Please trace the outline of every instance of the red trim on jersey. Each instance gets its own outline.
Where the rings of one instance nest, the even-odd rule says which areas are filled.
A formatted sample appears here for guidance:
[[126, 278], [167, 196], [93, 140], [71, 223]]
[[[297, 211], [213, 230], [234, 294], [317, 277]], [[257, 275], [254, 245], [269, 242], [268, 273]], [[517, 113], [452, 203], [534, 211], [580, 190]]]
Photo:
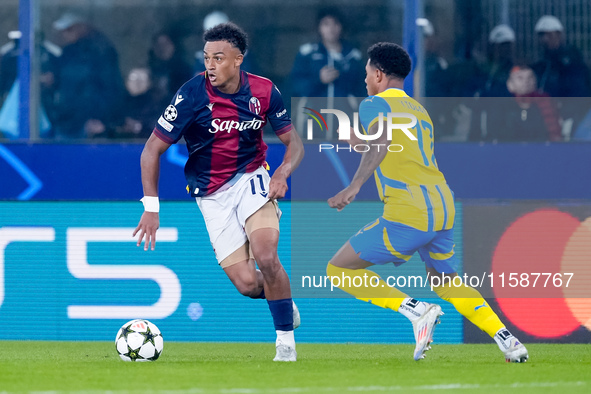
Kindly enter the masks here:
[[169, 144], [173, 144], [174, 143], [174, 139], [171, 138], [167, 135], [163, 133], [156, 127], [153, 130], [153, 134], [164, 142]]
[[279, 136], [287, 133], [291, 131], [293, 127], [292, 124], [290, 124], [276, 131], [275, 132], [276, 135]]

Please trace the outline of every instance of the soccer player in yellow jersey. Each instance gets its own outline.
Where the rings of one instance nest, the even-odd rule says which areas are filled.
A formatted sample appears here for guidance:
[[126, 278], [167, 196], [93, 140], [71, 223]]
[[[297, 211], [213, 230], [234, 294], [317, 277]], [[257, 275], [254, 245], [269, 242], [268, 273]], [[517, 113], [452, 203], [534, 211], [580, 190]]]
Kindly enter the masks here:
[[[363, 228], [346, 242], [327, 265], [327, 276], [349, 277], [366, 276], [378, 286], [359, 287], [351, 286], [355, 281], [341, 281], [341, 289], [364, 301], [399, 312], [412, 321], [416, 343], [414, 360], [422, 359], [432, 340], [433, 331], [442, 314], [440, 305], [427, 303], [410, 297], [394, 287], [389, 287], [375, 272], [366, 269], [373, 265], [382, 265], [390, 262], [397, 266], [406, 262], [418, 251], [432, 280], [433, 290], [443, 299], [453, 304], [458, 311], [495, 340], [509, 362], [525, 362], [528, 358], [527, 350], [506, 328], [477, 290], [464, 284], [455, 287], [449, 279], [436, 287], [432, 277], [451, 279], [457, 276], [458, 261], [454, 253], [453, 233], [455, 212], [453, 194], [437, 165], [433, 149], [433, 124], [425, 109], [403, 91], [403, 83], [411, 68], [410, 56], [398, 44], [382, 42], [369, 47], [365, 81], [369, 97], [360, 104], [359, 115], [365, 134], [379, 137], [371, 142], [371, 149], [364, 153], [351, 184], [328, 201], [330, 207], [340, 210], [353, 201], [363, 184], [374, 174], [380, 197], [384, 204], [383, 215]], [[351, 145], [368, 144], [352, 132], [348, 141]], [[392, 130], [392, 124], [405, 124], [409, 126], [397, 126], [398, 130]], [[391, 142], [387, 132], [389, 127], [391, 131]]]

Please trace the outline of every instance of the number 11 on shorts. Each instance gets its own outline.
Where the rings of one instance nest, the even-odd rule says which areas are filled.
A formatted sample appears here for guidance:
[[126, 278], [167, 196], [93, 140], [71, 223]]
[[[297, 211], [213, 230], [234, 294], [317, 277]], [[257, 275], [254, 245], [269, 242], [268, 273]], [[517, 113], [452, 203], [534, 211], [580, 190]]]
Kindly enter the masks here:
[[[267, 195], [264, 184], [262, 175], [261, 174], [257, 174], [256, 176], [259, 180], [260, 183], [261, 195], [264, 197], [268, 196]], [[255, 182], [255, 180], [253, 177], [250, 181], [252, 195], [257, 194]]]

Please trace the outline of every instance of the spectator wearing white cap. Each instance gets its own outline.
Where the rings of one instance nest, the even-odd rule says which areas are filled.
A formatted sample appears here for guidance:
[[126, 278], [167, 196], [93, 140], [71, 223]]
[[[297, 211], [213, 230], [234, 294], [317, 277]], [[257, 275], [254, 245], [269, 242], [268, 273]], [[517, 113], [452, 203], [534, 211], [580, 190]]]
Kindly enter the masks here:
[[502, 24], [494, 27], [489, 34], [488, 62], [485, 66], [485, 79], [480, 91], [480, 96], [491, 97], [504, 97], [511, 96], [506, 86], [506, 82], [514, 63], [514, 45], [516, 38], [514, 31], [509, 25]]
[[502, 24], [494, 27], [489, 34], [489, 43], [494, 44], [510, 43], [514, 43], [516, 38], [513, 29], [507, 25]]
[[564, 27], [555, 16], [547, 15], [541, 17], [536, 24], [534, 30], [537, 34], [543, 50], [543, 58], [532, 66], [538, 78], [539, 88], [554, 97], [588, 97], [591, 92], [589, 77], [589, 71], [578, 49], [565, 44]]
[[[477, 83], [475, 97], [511, 97], [506, 82], [509, 77], [512, 68], [514, 64], [514, 46], [516, 38], [514, 31], [509, 25], [501, 24], [494, 27], [490, 32], [488, 38], [488, 42], [487, 63], [479, 70], [480, 74], [475, 79]], [[486, 136], [490, 134], [488, 130], [487, 119], [493, 117], [492, 113], [496, 113], [495, 108], [490, 107], [491, 100], [485, 101], [477, 101], [471, 104], [472, 113], [470, 131], [468, 135], [468, 140], [473, 141], [487, 141]]]

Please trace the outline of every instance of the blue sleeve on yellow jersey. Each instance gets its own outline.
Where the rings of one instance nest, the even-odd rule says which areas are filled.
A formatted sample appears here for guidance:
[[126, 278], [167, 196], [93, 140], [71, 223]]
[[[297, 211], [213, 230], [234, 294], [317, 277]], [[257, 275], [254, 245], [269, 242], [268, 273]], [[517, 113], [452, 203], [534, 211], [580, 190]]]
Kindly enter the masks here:
[[381, 112], [385, 117], [391, 110], [390, 106], [387, 101], [383, 98], [379, 96], [370, 96], [362, 101], [359, 108], [359, 115], [360, 121], [366, 133], [369, 133], [369, 127], [372, 121], [378, 117]]

